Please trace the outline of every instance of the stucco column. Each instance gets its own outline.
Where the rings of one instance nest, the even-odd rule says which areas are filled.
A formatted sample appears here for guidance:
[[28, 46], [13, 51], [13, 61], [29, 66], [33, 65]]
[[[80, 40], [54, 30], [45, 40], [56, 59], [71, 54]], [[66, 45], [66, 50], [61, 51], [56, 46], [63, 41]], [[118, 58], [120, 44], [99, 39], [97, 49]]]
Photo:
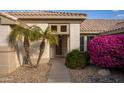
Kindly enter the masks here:
[[80, 49], [80, 24], [70, 24], [70, 51], [72, 51], [74, 49]]
[[87, 51], [87, 36], [84, 36], [84, 51]]
[[19, 65], [19, 64], [18, 60], [17, 55], [14, 49], [10, 48], [8, 45], [8, 38], [11, 31], [11, 29], [9, 25], [0, 25], [0, 36], [1, 34], [0, 41], [0, 74], [3, 74], [10, 73], [16, 69]]
[[67, 40], [67, 53], [69, 53], [70, 49], [70, 38], [69, 40], [70, 37], [68, 35]]

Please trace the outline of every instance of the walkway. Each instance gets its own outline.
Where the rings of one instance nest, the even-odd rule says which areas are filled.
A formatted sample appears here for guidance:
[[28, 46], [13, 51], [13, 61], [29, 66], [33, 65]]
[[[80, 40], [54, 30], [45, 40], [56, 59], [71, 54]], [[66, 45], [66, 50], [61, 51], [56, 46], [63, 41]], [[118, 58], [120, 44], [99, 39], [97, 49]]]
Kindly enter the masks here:
[[69, 73], [67, 69], [64, 64], [64, 58], [54, 58], [56, 59], [51, 59], [52, 65], [49, 75], [48, 79], [48, 83], [69, 83], [70, 82], [70, 78]]

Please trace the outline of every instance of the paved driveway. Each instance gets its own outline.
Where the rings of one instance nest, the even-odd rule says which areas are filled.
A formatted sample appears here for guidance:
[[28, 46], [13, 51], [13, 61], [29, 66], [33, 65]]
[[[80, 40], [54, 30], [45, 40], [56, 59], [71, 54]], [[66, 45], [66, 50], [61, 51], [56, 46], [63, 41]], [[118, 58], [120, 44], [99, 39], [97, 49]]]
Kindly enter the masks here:
[[65, 60], [64, 62], [64, 58], [53, 58], [55, 59], [51, 59], [52, 65], [48, 78], [48, 83], [69, 83], [70, 81], [70, 76], [68, 71], [64, 64]]

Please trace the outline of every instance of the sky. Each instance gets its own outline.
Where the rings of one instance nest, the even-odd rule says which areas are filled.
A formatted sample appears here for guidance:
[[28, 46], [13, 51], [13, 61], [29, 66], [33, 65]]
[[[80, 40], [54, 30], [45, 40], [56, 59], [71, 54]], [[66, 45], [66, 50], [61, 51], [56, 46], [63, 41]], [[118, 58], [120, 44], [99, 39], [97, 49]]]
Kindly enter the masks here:
[[[88, 17], [86, 18], [91, 19], [124, 19], [124, 10], [119, 10], [121, 11], [117, 10], [61, 10], [61, 11], [69, 12], [73, 12], [84, 13], [88, 15]], [[60, 11], [60, 10], [59, 10], [59, 11]]]
[[[80, 13], [84, 13], [88, 15], [87, 18], [90, 19], [124, 19], [124, 10], [49, 10], [52, 11], [65, 12], [69, 12]], [[4, 12], [8, 11], [15, 12], [15, 10], [5, 10], [0, 10], [0, 12], [6, 11]], [[16, 10], [17, 11], [34, 11], [32, 10]]]

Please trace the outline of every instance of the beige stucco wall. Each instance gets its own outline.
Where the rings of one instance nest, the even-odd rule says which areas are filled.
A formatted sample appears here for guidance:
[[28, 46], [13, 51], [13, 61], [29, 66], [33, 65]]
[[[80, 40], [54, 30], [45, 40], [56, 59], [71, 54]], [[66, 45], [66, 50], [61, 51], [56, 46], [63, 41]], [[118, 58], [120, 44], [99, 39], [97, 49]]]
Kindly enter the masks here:
[[8, 46], [8, 40], [7, 40], [9, 35], [11, 31], [11, 30], [10, 26], [6, 25], [0, 25], [0, 46]]
[[11, 29], [9, 25], [0, 25], [0, 36], [1, 34], [0, 41], [0, 74], [4, 74], [9, 73], [15, 70], [19, 65], [17, 57], [15, 50], [10, 48], [8, 45], [8, 37], [11, 31]]
[[74, 49], [80, 49], [80, 24], [70, 24], [70, 51]]
[[[38, 57], [39, 51], [39, 46], [41, 42], [42, 41], [37, 41], [32, 43], [31, 44], [31, 57], [34, 59]], [[46, 41], [45, 45], [46, 45], [42, 58], [49, 59], [50, 57], [50, 46], [48, 42]], [[41, 24], [33, 23], [26, 23], [31, 26], [32, 25], [36, 25], [42, 28], [43, 31], [45, 31], [48, 26], [48, 24], [46, 23]], [[37, 50], [36, 51], [36, 49], [37, 49]]]
[[[31, 48], [30, 49], [32, 59], [33, 58], [37, 58], [39, 53], [39, 48], [41, 41], [38, 41], [31, 43]], [[45, 43], [46, 46], [44, 52], [42, 56], [42, 58], [49, 58], [49, 57], [50, 53], [49, 55], [50, 49], [49, 51], [50, 46], [48, 42]]]
[[16, 52], [9, 47], [5, 46], [0, 46], [0, 74], [4, 74], [13, 72], [19, 65], [17, 57]]
[[1, 16], [0, 15], [1, 23], [1, 24], [5, 24], [3, 25], [8, 24], [15, 24], [15, 21], [13, 20], [11, 20], [5, 17]]

